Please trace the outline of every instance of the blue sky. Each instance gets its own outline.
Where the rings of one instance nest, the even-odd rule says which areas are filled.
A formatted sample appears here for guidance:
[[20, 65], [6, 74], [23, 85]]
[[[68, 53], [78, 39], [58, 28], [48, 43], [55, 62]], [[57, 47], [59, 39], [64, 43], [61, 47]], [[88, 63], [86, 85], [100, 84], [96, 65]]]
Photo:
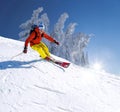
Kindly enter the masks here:
[[76, 22], [78, 24], [76, 28], [76, 32], [83, 32], [87, 34], [91, 34], [92, 32], [96, 36], [91, 39], [87, 49], [89, 56], [90, 63], [95, 63], [93, 62], [97, 61], [103, 64], [103, 68], [107, 71], [111, 72], [112, 73], [120, 74], [120, 68], [119, 70], [120, 62], [120, 58], [119, 60], [120, 54], [119, 46], [120, 36], [120, 1], [118, 0], [8, 0], [1, 0], [0, 7], [0, 35], [3, 36], [15, 39], [19, 39], [18, 34], [21, 30], [19, 27], [20, 24], [26, 22], [26, 20], [30, 19], [33, 11], [34, 10], [42, 6], [44, 9], [43, 13], [45, 12], [47, 13], [51, 23], [52, 28], [54, 24], [62, 13], [66, 12], [69, 14], [69, 18], [66, 23], [72, 22]]

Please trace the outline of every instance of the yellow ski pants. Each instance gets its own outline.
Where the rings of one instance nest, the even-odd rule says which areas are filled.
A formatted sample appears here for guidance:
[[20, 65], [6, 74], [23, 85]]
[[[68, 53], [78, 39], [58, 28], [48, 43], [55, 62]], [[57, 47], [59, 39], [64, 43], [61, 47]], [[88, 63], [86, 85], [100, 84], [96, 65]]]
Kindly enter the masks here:
[[45, 58], [50, 56], [50, 53], [48, 47], [42, 42], [38, 43], [40, 44], [36, 44], [32, 46], [31, 47], [31, 48], [39, 53], [40, 57], [44, 59]]

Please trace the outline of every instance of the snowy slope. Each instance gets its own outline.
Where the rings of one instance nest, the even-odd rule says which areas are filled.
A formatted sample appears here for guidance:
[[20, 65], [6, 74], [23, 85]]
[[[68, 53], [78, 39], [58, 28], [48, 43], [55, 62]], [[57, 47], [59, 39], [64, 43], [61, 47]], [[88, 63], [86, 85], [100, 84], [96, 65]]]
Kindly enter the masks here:
[[[24, 43], [18, 41], [0, 37], [0, 112], [120, 112], [120, 77], [103, 72], [99, 72], [91, 69], [82, 68], [75, 65], [71, 64], [69, 68], [65, 69], [60, 68], [46, 61], [40, 59], [40, 58], [36, 52], [29, 48], [28, 53], [26, 54], [22, 54], [12, 59], [12, 57], [20, 53], [23, 49]], [[56, 57], [58, 59], [65, 60], [60, 58]]]

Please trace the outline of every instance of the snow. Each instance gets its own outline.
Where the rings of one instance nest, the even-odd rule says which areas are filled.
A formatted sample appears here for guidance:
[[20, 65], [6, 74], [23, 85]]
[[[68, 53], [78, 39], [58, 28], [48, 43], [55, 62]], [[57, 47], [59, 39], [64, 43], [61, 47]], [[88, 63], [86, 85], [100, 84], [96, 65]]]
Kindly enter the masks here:
[[[22, 52], [24, 43], [19, 41], [14, 40], [2, 37], [0, 37], [0, 112], [120, 112], [120, 77], [102, 71], [98, 71], [93, 69], [87, 68], [83, 68], [71, 63], [70, 67], [64, 69], [57, 66], [41, 59], [37, 53], [30, 48], [28, 49], [28, 53], [17, 56], [16, 55]], [[65, 60], [61, 58], [51, 55], [57, 59], [62, 60]]]

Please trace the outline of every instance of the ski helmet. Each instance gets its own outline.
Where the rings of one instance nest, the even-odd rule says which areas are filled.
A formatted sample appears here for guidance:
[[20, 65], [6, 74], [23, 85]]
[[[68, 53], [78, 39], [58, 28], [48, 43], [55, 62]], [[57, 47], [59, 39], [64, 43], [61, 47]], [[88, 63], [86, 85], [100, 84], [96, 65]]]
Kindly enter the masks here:
[[37, 26], [38, 28], [38, 26], [34, 24], [34, 25], [31, 26], [32, 29], [35, 29]]
[[40, 23], [39, 28], [40, 30], [44, 30], [45, 28], [44, 24], [42, 23]]

